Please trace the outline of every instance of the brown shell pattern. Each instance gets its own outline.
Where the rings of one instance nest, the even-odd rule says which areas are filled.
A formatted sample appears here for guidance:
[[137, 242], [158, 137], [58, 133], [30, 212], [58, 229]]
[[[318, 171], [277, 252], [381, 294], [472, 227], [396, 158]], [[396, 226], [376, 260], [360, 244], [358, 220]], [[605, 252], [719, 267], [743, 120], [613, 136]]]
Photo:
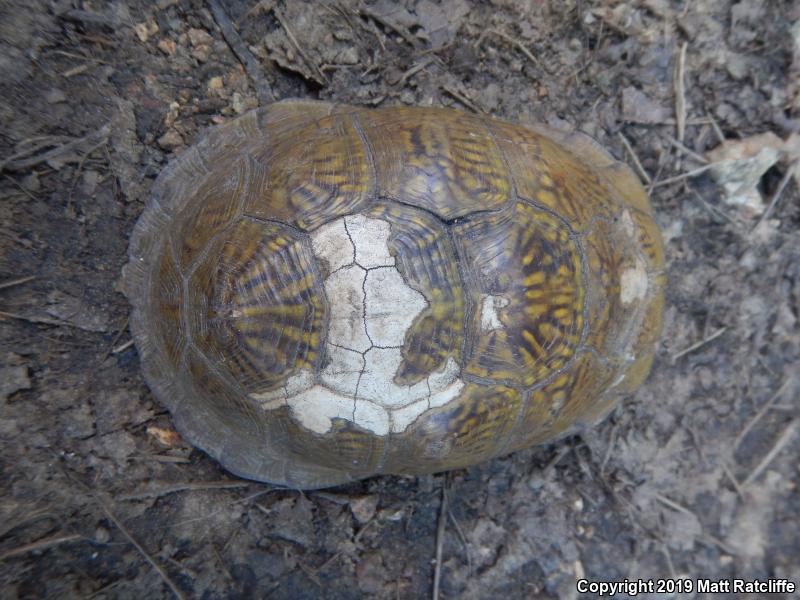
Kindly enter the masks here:
[[133, 309], [131, 324], [146, 380], [186, 438], [241, 476], [299, 488], [326, 487], [382, 473], [425, 473], [463, 467], [592, 425], [641, 384], [652, 366], [663, 314], [664, 258], [661, 236], [646, 194], [632, 172], [586, 136], [438, 108], [364, 109], [321, 102], [285, 101], [254, 111], [211, 131], [164, 170], [133, 233], [124, 281]]

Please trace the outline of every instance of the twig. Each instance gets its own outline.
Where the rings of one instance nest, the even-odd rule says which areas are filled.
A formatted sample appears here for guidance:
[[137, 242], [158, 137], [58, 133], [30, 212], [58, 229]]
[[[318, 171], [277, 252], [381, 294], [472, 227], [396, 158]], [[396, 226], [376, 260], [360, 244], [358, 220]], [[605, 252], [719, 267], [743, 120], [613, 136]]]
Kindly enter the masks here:
[[86, 60], [98, 63], [108, 65], [109, 63], [96, 58], [82, 55], [59, 50], [56, 50], [51, 53], [54, 54], [82, 60]]
[[671, 144], [675, 147], [680, 150], [684, 153], [702, 164], [707, 164], [710, 162], [706, 158], [684, 145], [684, 144], [668, 134], [663, 137]]
[[488, 34], [492, 34], [497, 36], [519, 49], [526, 57], [538, 67], [542, 68], [542, 66], [538, 59], [518, 40], [508, 35], [501, 31], [494, 29], [487, 29], [479, 38], [475, 45], [479, 45], [483, 39]]
[[766, 221], [772, 213], [778, 202], [786, 186], [793, 175], [800, 161], [794, 161], [786, 171], [773, 195], [767, 208], [753, 229], [754, 232], [760, 225]]
[[470, 547], [465, 535], [462, 530], [458, 521], [455, 517], [449, 505], [447, 511], [449, 517], [464, 548], [464, 551], [467, 559], [468, 575], [471, 576], [473, 571], [473, 567]]
[[666, 506], [676, 511], [693, 516], [697, 519], [697, 515], [694, 512], [680, 504], [661, 494], [657, 493], [654, 496], [657, 500]]
[[448, 477], [446, 474], [442, 482], [440, 511], [437, 528], [435, 555], [435, 566], [432, 596], [432, 600], [438, 600], [441, 577], [441, 569], [444, 533], [447, 519], [448, 503], [447, 489]]
[[126, 350], [131, 347], [134, 343], [134, 339], [131, 339], [126, 342], [120, 345], [113, 348], [111, 352], [113, 354], [118, 354]]
[[416, 47], [416, 39], [406, 29], [395, 23], [385, 18], [379, 14], [373, 11], [368, 6], [359, 6], [358, 11], [359, 13], [376, 21], [382, 25], [398, 33], [407, 43], [413, 47]]
[[718, 165], [718, 163], [711, 163], [680, 175], [665, 179], [655, 183], [650, 187], [654, 188], [682, 181], [688, 178], [697, 176], [705, 172]]
[[717, 122], [711, 114], [707, 114], [706, 117], [711, 125], [717, 137], [720, 144], [726, 141], [726, 136]]
[[0, 555], [0, 562], [10, 558], [26, 554], [32, 552], [49, 548], [62, 544], [84, 539], [83, 535], [73, 534], [72, 535], [60, 536], [43, 539], [32, 543], [26, 544], [10, 550]]
[[602, 478], [605, 474], [605, 470], [608, 462], [609, 461], [616, 443], [616, 433], [620, 423], [616, 422], [613, 425], [609, 434], [609, 439], [608, 446], [605, 453], [602, 461], [600, 465], [600, 474]]
[[101, 364], [114, 352], [116, 344], [121, 338], [124, 333], [127, 329], [129, 322], [129, 317], [126, 317], [125, 321], [123, 325], [115, 336], [111, 343], [106, 352], [100, 361]]
[[90, 24], [107, 26], [113, 30], [122, 24], [120, 20], [114, 16], [78, 9], [74, 9], [68, 11], [60, 16], [61, 19], [78, 23]]
[[259, 63], [244, 43], [227, 15], [218, 0], [208, 0], [208, 5], [224, 39], [234, 54], [244, 67], [246, 72], [253, 84], [259, 100], [262, 105], [274, 102], [275, 96], [269, 84], [264, 77]]
[[652, 179], [652, 183], [648, 186], [647, 191], [648, 197], [652, 196], [654, 189], [659, 181], [662, 172], [665, 166], [666, 162], [665, 160], [659, 160], [658, 167], [655, 174]]
[[110, 133], [110, 125], [106, 124], [97, 130], [88, 135], [63, 144], [37, 155], [27, 158], [32, 153], [40, 148], [17, 153], [0, 162], [0, 173], [4, 170], [17, 171], [24, 171], [49, 160], [53, 159], [66, 152], [72, 150], [89, 141], [96, 143], [95, 140], [103, 140], [107, 139]]
[[33, 276], [28, 276], [0, 283], [0, 290], [9, 288], [24, 284], [37, 278]]
[[134, 500], [151, 497], [157, 497], [183, 491], [194, 491], [212, 489], [236, 489], [250, 486], [250, 482], [212, 481], [207, 482], [188, 482], [158, 486], [152, 486], [148, 489], [120, 496], [117, 499], [121, 501]]
[[708, 545], [712, 545], [717, 547], [727, 553], [733, 556], [738, 556], [739, 552], [738, 552], [711, 534], [707, 533], [702, 533], [704, 534], [696, 539], [699, 541], [704, 542]]
[[128, 540], [157, 572], [179, 600], [184, 600], [184, 595], [161, 566], [139, 543], [130, 532], [102, 502], [97, 497], [96, 500], [105, 514], [114, 524]]
[[727, 330], [727, 326], [723, 326], [716, 330], [707, 337], [702, 340], [675, 354], [672, 357], [673, 362], [687, 354], [696, 350], [709, 343], [723, 334]]
[[67, 198], [67, 206], [71, 207], [75, 188], [76, 188], [78, 179], [82, 173], [85, 162], [93, 152], [102, 147], [107, 143], [108, 139], [102, 139], [101, 141], [90, 148], [82, 155], [75, 172], [69, 191]]
[[66, 71], [63, 74], [64, 78], [70, 78], [77, 75], [81, 74], [88, 70], [90, 66], [89, 63], [84, 63]]
[[301, 569], [318, 588], [323, 589], [323, 585], [313, 569], [302, 562], [298, 559], [297, 564]]
[[786, 427], [780, 435], [772, 448], [745, 480], [742, 484], [743, 489], [747, 487], [755, 481], [769, 465], [783, 448], [788, 444], [800, 423], [800, 418], [795, 418]]
[[57, 326], [66, 326], [79, 328], [78, 326], [68, 322], [44, 317], [28, 316], [15, 313], [11, 313], [3, 311], [0, 311], [0, 318], [8, 318], [26, 321], [33, 323], [38, 323]]
[[309, 67], [316, 72], [321, 81], [320, 82], [327, 85], [329, 81], [326, 75], [321, 70], [316, 62], [312, 61], [298, 41], [282, 14], [278, 7], [273, 7], [273, 13], [276, 17], [278, 21], [285, 31], [290, 41], [300, 55]]
[[10, 515], [6, 515], [5, 521], [0, 526], [0, 539], [13, 530], [38, 521], [42, 519], [50, 519], [55, 521], [59, 521], [58, 516], [46, 508], [42, 508], [31, 511], [17, 518], [17, 512]]
[[721, 218], [727, 221], [737, 228], [741, 228], [742, 223], [738, 221], [726, 213], [710, 204], [694, 189], [690, 188], [690, 190], [697, 201], [707, 210], [712, 214]]
[[643, 167], [637, 155], [626, 137], [620, 131], [618, 134], [629, 155], [632, 159], [637, 170], [647, 185], [652, 183], [651, 179]]
[[434, 59], [429, 57], [412, 66], [404, 72], [399, 81], [399, 85], [403, 86], [409, 78], [425, 68], [432, 63]]
[[683, 143], [685, 134], [686, 118], [685, 84], [684, 80], [686, 55], [688, 43], [684, 42], [681, 47], [678, 60], [675, 79], [676, 106], [677, 138], [679, 142]]
[[21, 185], [12, 177], [7, 174], [4, 174], [4, 177], [8, 180], [20, 191], [29, 198], [34, 201], [38, 201], [37, 197]]
[[452, 87], [448, 85], [444, 85], [441, 89], [463, 104], [465, 106], [474, 112], [478, 113], [482, 112], [477, 106], [464, 95], [457, 90]]
[[161, 454], [149, 454], [151, 455], [146, 455], [142, 458], [153, 459], [160, 462], [169, 463], [174, 463], [187, 464], [191, 462], [189, 458], [178, 456], [169, 455]]
[[[319, 566], [312, 570], [314, 575], [317, 575], [331, 564], [337, 559], [343, 555], [343, 551], [338, 551]], [[353, 538], [353, 543], [357, 544], [363, 534], [376, 520], [374, 517], [364, 525], [356, 534]]]
[[743, 491], [741, 485], [735, 476], [732, 472], [728, 464], [724, 461], [722, 461], [721, 466], [724, 474], [726, 475], [733, 486], [738, 496], [742, 497]]
[[760, 420], [765, 415], [778, 399], [782, 396], [784, 391], [789, 387], [789, 384], [794, 383], [794, 377], [790, 376], [778, 389], [767, 402], [766, 402], [746, 425], [738, 435], [734, 441], [732, 449], [733, 453], [747, 434]]

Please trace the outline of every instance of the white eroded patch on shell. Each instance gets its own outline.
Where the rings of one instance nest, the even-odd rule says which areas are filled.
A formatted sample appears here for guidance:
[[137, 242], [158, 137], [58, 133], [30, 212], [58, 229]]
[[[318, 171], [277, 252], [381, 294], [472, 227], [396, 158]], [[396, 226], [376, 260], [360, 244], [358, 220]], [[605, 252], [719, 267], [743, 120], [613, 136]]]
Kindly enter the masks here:
[[[398, 270], [388, 245], [391, 229], [388, 222], [357, 215], [338, 219], [319, 228], [311, 234], [313, 253], [329, 267], [324, 286], [329, 308], [329, 324], [325, 352], [328, 359], [317, 380], [311, 370], [301, 370], [288, 379], [284, 387], [278, 390], [250, 395], [266, 410], [288, 405], [293, 415], [304, 427], [321, 434], [329, 432], [335, 419], [346, 419], [377, 435], [403, 431], [428, 409], [444, 405], [458, 396], [465, 384], [459, 379], [460, 369], [454, 359], [449, 358], [443, 369], [412, 385], [397, 385], [394, 380], [402, 361], [402, 347], [407, 332], [417, 316], [428, 305], [425, 297], [407, 284]], [[500, 296], [486, 296], [491, 299], [486, 319], [501, 327], [497, 311], [509, 302]]]
[[628, 304], [637, 300], [641, 300], [646, 296], [648, 288], [648, 279], [645, 262], [637, 258], [634, 267], [630, 267], [623, 271], [620, 282], [620, 298], [623, 304]]
[[355, 407], [353, 399], [335, 392], [322, 385], [314, 385], [309, 389], [295, 396], [288, 399], [288, 404], [292, 410], [292, 414], [302, 425], [311, 430], [320, 433], [327, 433], [331, 428], [333, 419], [337, 418], [352, 420]]
[[382, 266], [395, 266], [395, 258], [389, 253], [388, 242], [390, 235], [390, 223], [381, 220], [368, 218], [362, 215], [353, 215], [344, 218], [347, 231], [356, 248], [356, 263], [366, 269]]
[[331, 273], [353, 262], [355, 253], [355, 248], [347, 234], [343, 219], [338, 219], [320, 227], [312, 234], [311, 238], [313, 253], [322, 261], [326, 262]]
[[459, 393], [464, 384], [458, 377], [460, 370], [459, 366], [451, 356], [445, 365], [444, 369], [438, 372], [434, 371], [428, 378], [428, 384], [431, 392], [430, 401], [431, 408], [444, 405]]
[[406, 331], [411, 327], [416, 316], [426, 307], [427, 303], [423, 295], [406, 284], [398, 270], [394, 267], [374, 269], [368, 272], [364, 287], [366, 294], [366, 312], [365, 317], [368, 336], [375, 346], [403, 346]]
[[328, 354], [330, 361], [321, 372], [321, 379], [322, 383], [333, 390], [351, 397], [355, 396], [359, 378], [364, 368], [365, 362], [363, 355], [355, 351], [329, 346]]
[[628, 237], [634, 238], [636, 231], [636, 226], [630, 213], [626, 208], [623, 212], [620, 219], [623, 229]]
[[425, 379], [411, 386], [400, 386], [395, 384], [393, 379], [402, 361], [401, 348], [377, 348], [373, 347], [365, 353], [366, 364], [358, 389], [358, 399], [367, 399], [389, 408], [399, 407], [403, 406], [428, 395], [428, 387]]
[[328, 343], [360, 352], [364, 352], [372, 346], [367, 334], [364, 319], [364, 295], [363, 286], [367, 271], [356, 265], [350, 265], [339, 270], [330, 275], [324, 284], [330, 310], [330, 322], [328, 336]]
[[443, 406], [458, 396], [465, 384], [458, 377], [460, 369], [453, 359], [449, 358], [443, 370], [439, 372], [433, 372], [427, 379], [427, 383], [430, 393], [428, 397], [391, 411], [392, 423], [392, 432], [398, 433], [403, 431], [428, 409]]
[[504, 327], [499, 316], [499, 310], [508, 306], [509, 300], [502, 296], [484, 294], [481, 298], [481, 330], [485, 332]]

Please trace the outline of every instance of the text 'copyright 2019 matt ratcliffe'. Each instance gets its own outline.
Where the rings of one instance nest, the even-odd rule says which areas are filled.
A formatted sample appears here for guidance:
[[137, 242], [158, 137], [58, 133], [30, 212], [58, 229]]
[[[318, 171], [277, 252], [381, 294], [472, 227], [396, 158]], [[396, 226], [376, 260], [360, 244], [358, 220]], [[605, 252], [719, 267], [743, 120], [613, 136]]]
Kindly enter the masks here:
[[787, 579], [755, 579], [751, 580], [734, 578], [726, 579], [682, 578], [673, 579], [645, 579], [613, 581], [594, 581], [586, 579], [579, 579], [576, 583], [578, 593], [593, 595], [597, 597], [627, 596], [632, 598], [642, 594], [709, 593], [710, 594], [720, 593], [765, 594], [779, 594], [794, 593], [797, 589], [797, 583]]

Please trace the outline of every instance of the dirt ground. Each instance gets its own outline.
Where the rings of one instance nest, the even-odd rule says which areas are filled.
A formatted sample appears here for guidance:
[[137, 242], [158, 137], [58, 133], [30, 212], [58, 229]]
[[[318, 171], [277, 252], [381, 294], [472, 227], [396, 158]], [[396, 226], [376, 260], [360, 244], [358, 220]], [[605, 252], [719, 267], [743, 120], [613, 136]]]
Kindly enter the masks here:
[[[252, 57], [249, 73], [225, 40], [207, 3], [193, 0], [1, 0], [0, 13], [0, 593], [3, 598], [425, 598], [576, 598], [576, 580], [767, 578], [800, 578], [800, 383], [800, 196], [791, 169], [800, 174], [800, 3], [785, 1], [676, 0], [592, 1], [507, 0], [293, 1], [230, 0], [221, 3]], [[277, 98], [303, 97], [374, 106], [409, 104], [452, 106], [515, 120], [574, 126], [592, 135], [646, 177], [667, 248], [669, 283], [663, 344], [648, 382], [600, 426], [583, 435], [442, 476], [381, 477], [331, 490], [302, 493], [236, 479], [174, 435], [170, 419], [143, 382], [127, 328], [128, 304], [117, 288], [131, 230], [158, 171], [204, 129], [258, 105], [269, 85]], [[723, 163], [727, 147], [757, 155], [749, 163]], [[750, 190], [733, 189], [749, 177]]]

